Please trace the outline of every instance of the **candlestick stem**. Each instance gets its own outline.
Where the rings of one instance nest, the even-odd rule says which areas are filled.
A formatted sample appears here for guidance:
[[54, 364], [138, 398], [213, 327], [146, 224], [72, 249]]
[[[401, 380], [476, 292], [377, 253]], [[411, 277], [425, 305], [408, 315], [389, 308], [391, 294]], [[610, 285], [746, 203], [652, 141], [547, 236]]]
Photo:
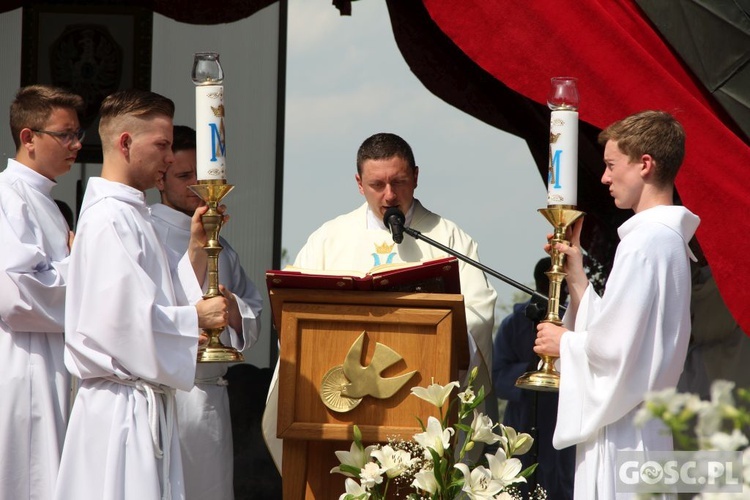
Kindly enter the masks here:
[[[560, 326], [562, 322], [559, 313], [560, 299], [563, 281], [566, 275], [564, 271], [565, 255], [554, 248], [557, 243], [569, 243], [565, 238], [568, 227], [584, 214], [570, 206], [554, 205], [538, 211], [553, 225], [554, 231], [550, 244], [552, 245], [550, 269], [545, 273], [549, 279], [549, 297], [546, 317], [542, 322], [547, 322]], [[559, 390], [560, 375], [555, 366], [555, 361], [559, 358], [552, 356], [540, 355], [542, 366], [536, 371], [527, 372], [517, 379], [515, 386], [525, 389], [541, 391], [554, 392]]]
[[[208, 256], [207, 269], [208, 288], [203, 298], [207, 299], [221, 295], [219, 288], [219, 272], [218, 257], [223, 248], [220, 243], [219, 235], [223, 222], [223, 215], [216, 210], [222, 198], [232, 190], [234, 186], [227, 183], [223, 180], [206, 180], [189, 187], [207, 204], [208, 209], [202, 216], [202, 223], [207, 235], [207, 242], [204, 248]], [[222, 345], [220, 338], [223, 328], [203, 330], [209, 338], [206, 345], [198, 348], [198, 362], [244, 362], [244, 356], [236, 349]]]

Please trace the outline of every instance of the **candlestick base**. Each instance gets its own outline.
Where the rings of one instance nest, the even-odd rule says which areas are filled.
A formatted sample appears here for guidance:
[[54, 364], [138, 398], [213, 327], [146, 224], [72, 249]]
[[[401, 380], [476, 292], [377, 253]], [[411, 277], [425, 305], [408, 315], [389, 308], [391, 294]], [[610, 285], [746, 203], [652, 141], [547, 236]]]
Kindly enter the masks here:
[[210, 362], [239, 363], [244, 361], [243, 355], [238, 351], [231, 347], [224, 346], [219, 339], [223, 329], [208, 329], [203, 331], [208, 335], [209, 340], [207, 345], [198, 347], [197, 361], [203, 363]]
[[559, 389], [560, 375], [554, 367], [555, 358], [544, 356], [542, 357], [543, 365], [538, 371], [527, 372], [517, 379], [515, 385], [520, 388], [525, 389], [547, 392], [557, 392]]

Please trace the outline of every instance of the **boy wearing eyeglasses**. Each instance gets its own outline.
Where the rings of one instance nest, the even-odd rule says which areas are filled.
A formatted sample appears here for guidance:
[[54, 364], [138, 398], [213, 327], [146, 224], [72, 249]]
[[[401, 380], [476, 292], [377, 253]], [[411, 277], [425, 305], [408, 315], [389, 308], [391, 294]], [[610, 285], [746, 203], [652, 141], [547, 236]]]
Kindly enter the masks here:
[[72, 233], [50, 193], [56, 178], [68, 172], [75, 161], [83, 138], [78, 118], [84, 104], [81, 97], [58, 88], [44, 85], [34, 85], [19, 89], [10, 107], [10, 126], [16, 147], [16, 159], [9, 159], [7, 167], [0, 175], [0, 330], [0, 392], [4, 400], [0, 407], [0, 474], [2, 489], [0, 497], [12, 499], [51, 498], [54, 490], [68, 415], [70, 392], [70, 379], [63, 362], [64, 307], [67, 270]]

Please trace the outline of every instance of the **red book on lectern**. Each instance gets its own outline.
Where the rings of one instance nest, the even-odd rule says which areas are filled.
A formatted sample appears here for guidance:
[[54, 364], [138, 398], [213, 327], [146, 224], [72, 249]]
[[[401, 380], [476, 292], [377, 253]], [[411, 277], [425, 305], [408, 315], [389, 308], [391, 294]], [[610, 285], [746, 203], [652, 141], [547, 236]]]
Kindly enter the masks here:
[[364, 273], [344, 270], [336, 271], [323, 271], [288, 267], [282, 270], [270, 270], [266, 272], [266, 283], [269, 290], [276, 288], [376, 291], [393, 291], [461, 294], [458, 269], [459, 263], [454, 256], [429, 261], [406, 263], [383, 264], [375, 267]]

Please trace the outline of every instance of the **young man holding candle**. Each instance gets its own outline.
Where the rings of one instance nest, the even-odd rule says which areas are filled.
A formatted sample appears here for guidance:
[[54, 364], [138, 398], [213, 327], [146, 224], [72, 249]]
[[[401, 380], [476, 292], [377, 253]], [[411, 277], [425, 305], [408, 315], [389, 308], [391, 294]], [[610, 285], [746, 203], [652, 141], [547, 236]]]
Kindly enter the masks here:
[[673, 205], [674, 181], [684, 156], [685, 135], [682, 127], [668, 112], [644, 111], [612, 124], [599, 135], [599, 142], [605, 146], [603, 184], [607, 185], [617, 208], [633, 210], [635, 214], [619, 228], [620, 241], [604, 294], [599, 298], [585, 274], [580, 246], [581, 220], [574, 225], [569, 245], [558, 243], [556, 249], [564, 253], [570, 302], [562, 327], [540, 322], [534, 350], [540, 354], [559, 356], [561, 377], [558, 417], [553, 443], [559, 449], [576, 444], [576, 472], [574, 494], [576, 499], [611, 499], [634, 498], [635, 494], [618, 491], [617, 451], [671, 451], [672, 439], [657, 420], [639, 428], [632, 421], [647, 392], [675, 386], [683, 369], [690, 333], [690, 304], [691, 282], [688, 244], [699, 224], [699, 218], [683, 207]]
[[[324, 270], [352, 269], [366, 271], [376, 265], [394, 262], [416, 262], [448, 257], [445, 253], [422, 240], [406, 237], [397, 246], [383, 223], [384, 212], [391, 207], [398, 207], [405, 216], [406, 225], [474, 260], [478, 260], [477, 243], [454, 223], [427, 210], [414, 196], [419, 172], [411, 147], [404, 139], [392, 133], [378, 133], [366, 139], [360, 147], [357, 154], [355, 179], [360, 193], [365, 197], [365, 203], [353, 211], [325, 223], [311, 235], [295, 260], [295, 267]], [[492, 332], [494, 325], [494, 307], [497, 295], [482, 271], [462, 261], [459, 266], [461, 288], [464, 296], [472, 366], [480, 366], [480, 375], [475, 384], [483, 384], [491, 402], [484, 412], [496, 416], [496, 403], [491, 391], [492, 343]], [[264, 420], [264, 434], [278, 467], [281, 454], [279, 440], [275, 440], [277, 391], [275, 375]]]
[[0, 238], [3, 248], [0, 253], [0, 392], [3, 398], [0, 411], [0, 499], [50, 498], [53, 494], [68, 416], [70, 397], [70, 378], [63, 364], [65, 290], [72, 233], [50, 193], [56, 183], [56, 178], [67, 173], [76, 159], [83, 137], [78, 116], [84, 105], [82, 98], [59, 88], [43, 85], [33, 85], [19, 89], [10, 107], [10, 126], [16, 148], [16, 155], [0, 175]]
[[[227, 363], [198, 363], [195, 376], [195, 384], [190, 391], [178, 390], [176, 394], [177, 412], [187, 499], [233, 500], [233, 459], [232, 432], [226, 379]], [[156, 183], [162, 202], [151, 206], [151, 215], [156, 233], [165, 246], [180, 254], [184, 253], [189, 246], [191, 218], [195, 211], [204, 202], [188, 187], [196, 184], [196, 132], [191, 127], [175, 125], [173, 142], [174, 162]], [[230, 244], [220, 237], [220, 242], [223, 248], [219, 255], [219, 280], [234, 294], [227, 294], [229, 300], [238, 306], [230, 309], [229, 326], [221, 335], [222, 343], [242, 351], [252, 346], [258, 339], [262, 301], [261, 295], [240, 264], [239, 257]]]
[[65, 366], [81, 381], [68, 426], [55, 496], [56, 500], [151, 499], [184, 498], [183, 476], [175, 410], [174, 389], [190, 390], [194, 382], [200, 328], [223, 328], [227, 323], [229, 304], [225, 296], [202, 300], [201, 284], [206, 272], [205, 234], [199, 217], [206, 209], [198, 208], [191, 221], [191, 236], [187, 252], [181, 259], [163, 246], [153, 226], [143, 190], [151, 188], [175, 160], [171, 149], [174, 106], [171, 100], [149, 91], [123, 90], [108, 96], [101, 105], [99, 130], [104, 157], [102, 176], [89, 179], [83, 202], [76, 240], [72, 250], [66, 304], [65, 335]]

